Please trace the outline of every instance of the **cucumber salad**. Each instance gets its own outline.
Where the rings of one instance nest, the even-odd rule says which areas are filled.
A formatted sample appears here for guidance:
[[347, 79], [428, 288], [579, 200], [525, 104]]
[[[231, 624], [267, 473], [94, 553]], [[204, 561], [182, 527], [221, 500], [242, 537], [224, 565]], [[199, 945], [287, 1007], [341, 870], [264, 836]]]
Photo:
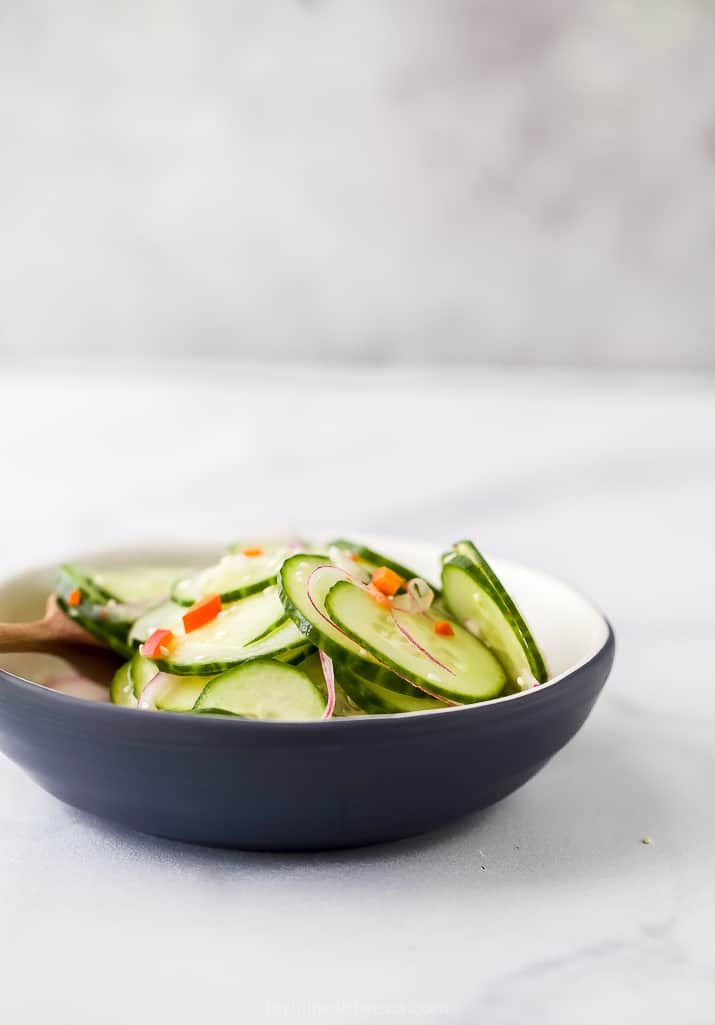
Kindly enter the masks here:
[[178, 566], [144, 565], [120, 569], [61, 567], [56, 586], [57, 601], [64, 613], [126, 660], [111, 681], [111, 702], [131, 708], [193, 714], [209, 713], [263, 720], [302, 721], [340, 717], [425, 711], [480, 702], [534, 687], [548, 680], [545, 662], [521, 613], [486, 560], [471, 541], [457, 542], [443, 555], [439, 587], [386, 555], [349, 540], [336, 539], [323, 546], [293, 541], [243, 541], [229, 547], [219, 561], [198, 571]]

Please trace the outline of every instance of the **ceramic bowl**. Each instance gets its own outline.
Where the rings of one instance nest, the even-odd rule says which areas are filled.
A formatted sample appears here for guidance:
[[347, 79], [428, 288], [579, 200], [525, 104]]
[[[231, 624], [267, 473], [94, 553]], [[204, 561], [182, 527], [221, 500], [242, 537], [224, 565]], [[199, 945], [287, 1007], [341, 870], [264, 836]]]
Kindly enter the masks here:
[[[609, 674], [614, 656], [614, 636], [608, 621], [590, 601], [557, 578], [496, 558], [493, 566], [518, 603], [546, 657], [551, 681], [530, 691], [477, 704], [427, 712], [337, 719], [328, 722], [278, 723], [136, 710], [110, 705], [102, 688], [90, 688], [75, 697], [61, 661], [47, 656], [0, 656], [0, 749], [51, 794], [70, 805], [143, 832], [194, 843], [279, 851], [335, 848], [386, 841], [421, 833], [501, 800], [529, 781], [575, 734], [585, 722]], [[32, 570], [0, 585], [0, 622], [39, 616], [52, 583], [55, 567]], [[439, 548], [380, 539], [381, 547], [428, 577], [438, 577]], [[137, 549], [76, 554], [70, 561], [120, 565], [138, 561], [148, 553]], [[200, 564], [210, 556], [206, 549], [188, 545], [151, 553], [153, 561]]]

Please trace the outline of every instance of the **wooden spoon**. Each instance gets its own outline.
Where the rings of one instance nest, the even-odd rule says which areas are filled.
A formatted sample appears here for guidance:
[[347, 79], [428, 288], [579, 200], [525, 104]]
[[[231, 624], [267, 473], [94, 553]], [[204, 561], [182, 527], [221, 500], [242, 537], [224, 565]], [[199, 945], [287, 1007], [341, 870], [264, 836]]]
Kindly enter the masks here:
[[81, 677], [104, 685], [108, 684], [121, 658], [105, 646], [62, 612], [53, 594], [47, 598], [45, 614], [42, 619], [23, 623], [0, 623], [0, 653], [44, 653], [58, 656], [73, 666]]

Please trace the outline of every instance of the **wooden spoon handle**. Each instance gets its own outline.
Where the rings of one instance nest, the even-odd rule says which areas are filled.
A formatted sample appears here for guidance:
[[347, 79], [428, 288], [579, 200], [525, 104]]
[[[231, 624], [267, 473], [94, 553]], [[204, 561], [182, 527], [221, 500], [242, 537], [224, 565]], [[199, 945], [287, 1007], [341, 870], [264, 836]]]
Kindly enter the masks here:
[[0, 623], [0, 653], [43, 652], [54, 650], [58, 644], [58, 639], [48, 635], [46, 621], [39, 620], [34, 622], [18, 623]]
[[21, 623], [0, 623], [0, 653], [43, 652], [61, 654], [69, 648], [73, 649], [90, 647], [104, 649], [104, 645], [63, 613], [57, 605], [55, 598], [51, 594], [47, 601], [44, 619]]

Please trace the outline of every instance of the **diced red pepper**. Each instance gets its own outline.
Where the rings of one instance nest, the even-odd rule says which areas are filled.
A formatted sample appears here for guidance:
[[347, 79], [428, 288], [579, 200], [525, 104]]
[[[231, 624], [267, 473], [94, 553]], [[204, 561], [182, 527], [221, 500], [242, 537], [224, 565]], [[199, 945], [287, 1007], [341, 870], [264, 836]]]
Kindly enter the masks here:
[[360, 556], [355, 552], [349, 552], [349, 557], [352, 561], [357, 562], [360, 560]]
[[241, 554], [250, 557], [254, 557], [263, 555], [264, 551], [262, 547], [256, 546], [251, 547], [246, 547], [241, 550]]
[[447, 620], [439, 620], [434, 625], [434, 632], [441, 636], [448, 636], [446, 637], [454, 636], [454, 631], [452, 626]]
[[156, 659], [169, 652], [176, 638], [171, 630], [158, 628], [149, 637], [140, 647], [139, 651], [142, 656], [149, 659]]
[[214, 620], [221, 611], [222, 607], [221, 599], [218, 594], [210, 594], [205, 596], [198, 602], [193, 605], [182, 617], [185, 631], [187, 634], [200, 628]]
[[67, 604], [70, 606], [77, 606], [81, 603], [82, 599], [82, 594], [80, 589], [73, 589], [69, 594], [67, 598]]
[[372, 575], [372, 583], [375, 588], [383, 594], [389, 596], [393, 596], [405, 582], [397, 573], [385, 566], [381, 566], [374, 571]]

